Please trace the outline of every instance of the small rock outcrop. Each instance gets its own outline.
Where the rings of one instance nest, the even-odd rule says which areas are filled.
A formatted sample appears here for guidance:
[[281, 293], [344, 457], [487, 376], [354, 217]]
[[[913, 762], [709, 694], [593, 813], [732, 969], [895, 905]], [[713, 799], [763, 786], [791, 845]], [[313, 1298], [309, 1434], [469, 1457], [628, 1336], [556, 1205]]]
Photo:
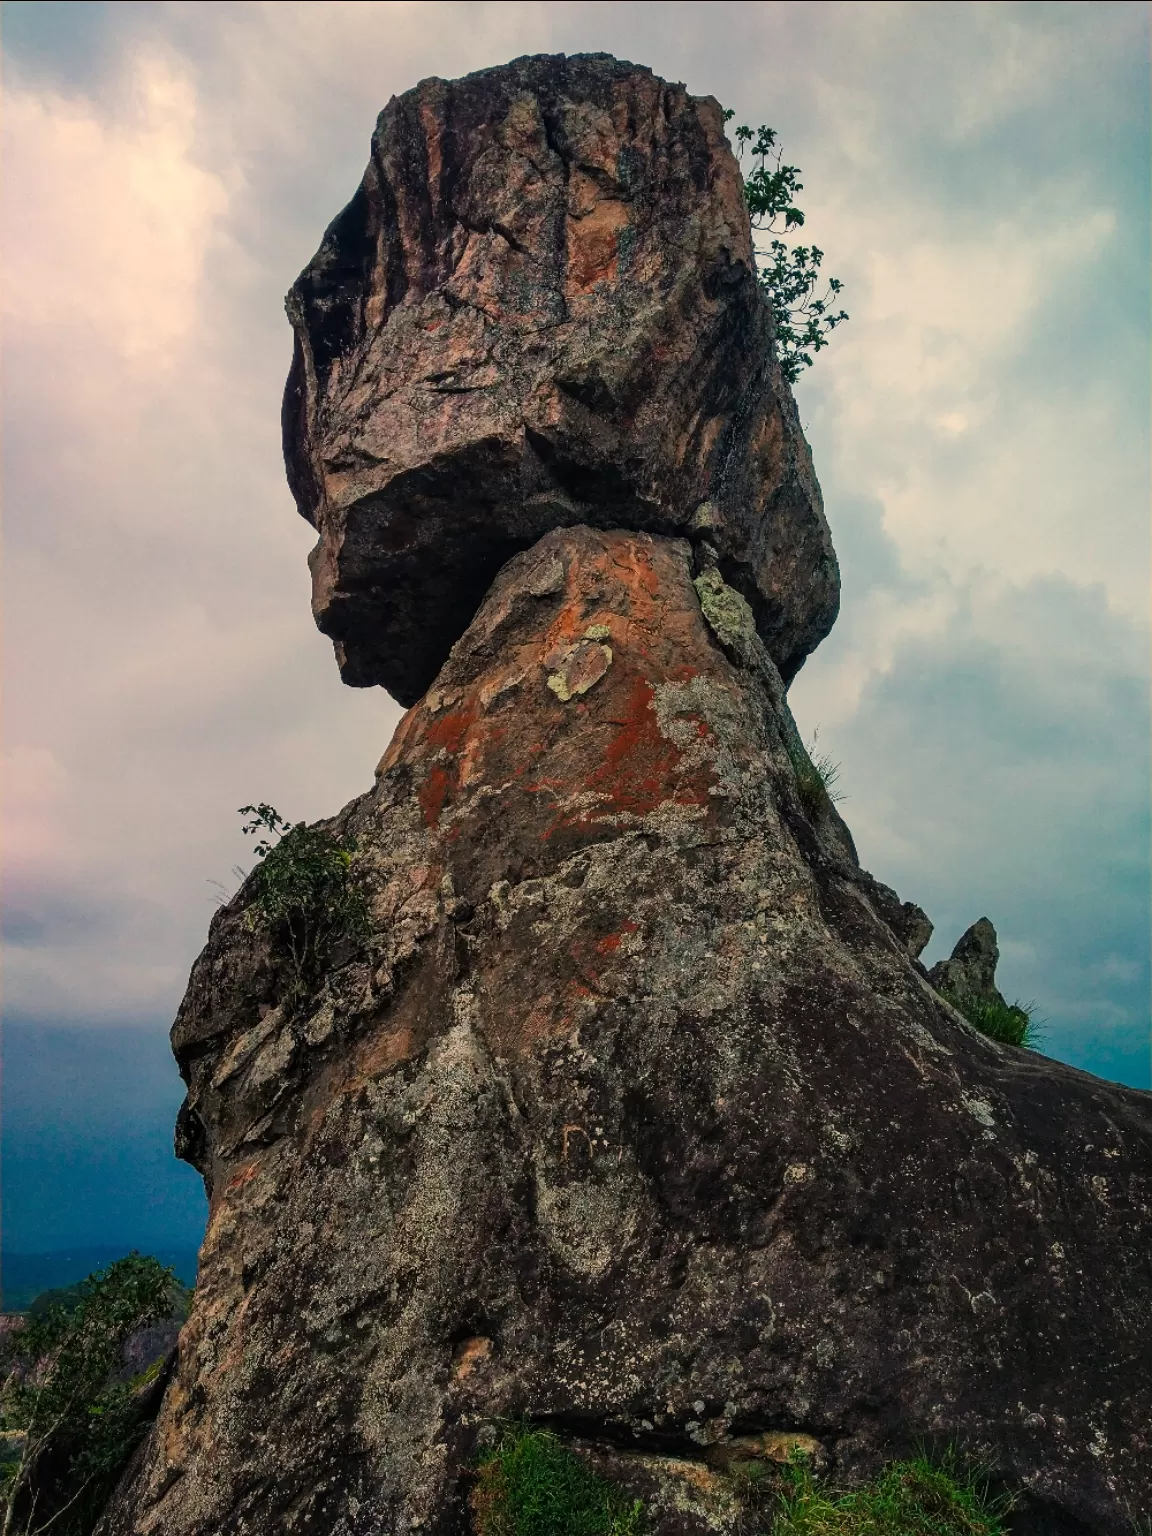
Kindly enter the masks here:
[[453, 82], [432, 79], [390, 102], [379, 119], [364, 180], [287, 297], [297, 345], [283, 407], [286, 461], [298, 506], [321, 536], [313, 557], [314, 611], [349, 684], [384, 686], [406, 706], [424, 694], [504, 561], [558, 524], [588, 524], [671, 534], [705, 531], [717, 549], [725, 578], [750, 601], [768, 648], [787, 682], [827, 632], [837, 612], [839, 576], [816, 481], [791, 394], [773, 358], [771, 320], [757, 287], [748, 218], [720, 107], [631, 64], [596, 56], [527, 58]]
[[949, 959], [936, 963], [928, 973], [929, 980], [938, 991], [959, 1002], [989, 1003], [1005, 1007], [1005, 1000], [996, 985], [996, 970], [999, 960], [999, 950], [994, 926], [987, 917], [982, 917], [961, 935]]
[[[261, 917], [252, 880], [214, 918], [171, 1036], [188, 1089], [178, 1146], [203, 1174], [212, 1204], [193, 1307], [159, 1417], [104, 1520], [102, 1536], [350, 1536], [467, 1531], [477, 1449], [505, 1418], [547, 1425], [647, 1502], [652, 1536], [734, 1535], [747, 1526], [734, 1468], [801, 1449], [847, 1483], [922, 1445], [960, 1444], [1021, 1497], [1015, 1536], [1128, 1536], [1131, 1519], [1152, 1510], [1152, 1098], [983, 1037], [935, 992], [918, 957], [932, 929], [923, 912], [861, 869], [848, 831], [809, 763], [787, 705], [785, 673], [830, 614], [818, 501], [722, 500], [708, 436], [669, 384], [662, 440], [627, 380], [638, 356], [654, 371], [697, 355], [708, 393], [727, 379], [758, 382], [728, 421], [741, 474], [783, 475], [794, 409], [773, 368], [759, 374], [723, 312], [746, 279], [707, 284], [685, 252], [728, 249], [715, 273], [742, 271], [747, 235], [716, 109], [632, 67], [596, 60], [529, 60], [452, 85], [429, 81], [384, 113], [366, 186], [299, 288], [295, 480], [320, 528], [320, 613], [342, 637], [344, 675], [435, 679], [402, 720], [368, 791], [324, 825], [347, 848], [369, 918], [303, 987], [283, 931]], [[560, 306], [528, 260], [558, 246], [524, 227], [561, 228], [583, 186], [618, 255]], [[488, 338], [500, 383], [431, 397], [427, 445], [418, 430], [413, 381], [458, 315]], [[551, 527], [513, 523], [523, 466], [562, 439], [595, 473], [550, 503]], [[581, 302], [600, 304], [584, 333], [610, 383], [580, 399], [535, 348], [575, 349]], [[500, 324], [442, 298], [456, 225], [467, 281], [498, 284]], [[532, 437], [507, 385], [519, 357], [566, 427]], [[612, 308], [637, 251], [661, 302], [635, 321]], [[449, 623], [470, 559], [484, 582], [503, 559], [476, 611]], [[412, 636], [437, 556], [445, 574], [424, 636]], [[599, 410], [617, 435], [610, 451], [587, 425]], [[668, 230], [664, 265], [644, 242]]]

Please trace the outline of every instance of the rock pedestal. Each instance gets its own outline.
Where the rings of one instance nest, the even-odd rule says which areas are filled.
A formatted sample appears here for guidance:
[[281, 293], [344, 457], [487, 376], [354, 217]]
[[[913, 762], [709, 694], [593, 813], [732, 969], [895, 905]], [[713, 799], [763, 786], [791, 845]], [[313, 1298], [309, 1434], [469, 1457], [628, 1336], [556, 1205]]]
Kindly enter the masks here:
[[[316, 591], [349, 675], [422, 695], [401, 722], [371, 789], [326, 825], [348, 846], [370, 919], [302, 990], [282, 934], [258, 914], [252, 880], [215, 917], [172, 1033], [187, 1089], [179, 1147], [202, 1172], [212, 1201], [195, 1300], [160, 1416], [105, 1518], [103, 1536], [353, 1536], [466, 1530], [476, 1448], [499, 1419], [550, 1425], [646, 1500], [655, 1536], [740, 1530], [734, 1464], [801, 1446], [848, 1483], [920, 1445], [959, 1444], [1022, 1498], [1015, 1532], [1127, 1536], [1130, 1518], [1152, 1510], [1151, 1097], [983, 1038], [933, 989], [917, 959], [931, 926], [866, 872], [802, 748], [785, 699], [786, 673], [829, 620], [831, 552], [788, 399], [758, 331], [739, 189], [714, 108], [614, 60], [547, 60], [412, 92], [385, 111], [365, 187], [295, 291], [300, 350], [289, 395], [297, 490], [321, 531]], [[467, 616], [458, 607], [470, 561], [477, 587], [523, 541]]]
[[1125, 1508], [1151, 1508], [1148, 1211], [1152, 1158], [1150, 1098], [978, 1036], [930, 987], [900, 934], [904, 909], [859, 869], [833, 808], [805, 809], [781, 680], [733, 593], [719, 634], [705, 619], [686, 542], [571, 528], [552, 533], [506, 568], [426, 698], [404, 718], [371, 790], [337, 818], [371, 902], [372, 937], [302, 1006], [286, 1006], [287, 959], [249, 925], [245, 890], [215, 918], [172, 1037], [190, 1088], [183, 1126], [212, 1196], [195, 1305], [155, 1435], [106, 1530], [191, 1533], [458, 1529], [478, 1434], [497, 1418], [523, 1415], [598, 1446], [599, 1463], [649, 1497], [660, 1532], [709, 1528], [670, 1488], [719, 1484], [724, 1455], [763, 1436], [807, 1436], [840, 1477], [859, 1476], [918, 1442], [960, 1441], [1030, 1499], [1034, 1531], [1125, 1532]]

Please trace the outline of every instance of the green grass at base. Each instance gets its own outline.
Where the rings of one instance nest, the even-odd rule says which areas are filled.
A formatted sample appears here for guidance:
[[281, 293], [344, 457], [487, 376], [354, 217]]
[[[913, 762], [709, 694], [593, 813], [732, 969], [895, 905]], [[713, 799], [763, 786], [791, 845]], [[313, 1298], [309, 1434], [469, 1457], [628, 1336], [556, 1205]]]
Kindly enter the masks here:
[[[756, 1462], [733, 1469], [735, 1489], [745, 1512], [739, 1528], [765, 1536], [1007, 1536], [1005, 1520], [1013, 1505], [1009, 1496], [992, 1496], [981, 1476], [966, 1469], [952, 1452], [935, 1459], [922, 1455], [890, 1464], [866, 1486], [850, 1491], [838, 1491], [818, 1481], [808, 1460], [798, 1455], [782, 1469]], [[644, 1505], [592, 1469], [551, 1431], [506, 1425], [494, 1447], [482, 1455], [470, 1504], [477, 1536], [642, 1536], [646, 1528]]]
[[619, 1488], [593, 1471], [552, 1432], [513, 1426], [506, 1428], [495, 1447], [481, 1458], [477, 1483], [471, 1502], [477, 1536], [632, 1536], [640, 1530], [642, 1504], [629, 1500]]
[[921, 1456], [889, 1465], [871, 1483], [858, 1490], [838, 1494], [819, 1485], [807, 1463], [799, 1459], [786, 1466], [780, 1504], [771, 1527], [771, 1536], [1005, 1536], [1004, 1519], [1012, 1505], [1006, 1497], [993, 1498], [979, 1479], [964, 1472], [950, 1455], [935, 1463]]

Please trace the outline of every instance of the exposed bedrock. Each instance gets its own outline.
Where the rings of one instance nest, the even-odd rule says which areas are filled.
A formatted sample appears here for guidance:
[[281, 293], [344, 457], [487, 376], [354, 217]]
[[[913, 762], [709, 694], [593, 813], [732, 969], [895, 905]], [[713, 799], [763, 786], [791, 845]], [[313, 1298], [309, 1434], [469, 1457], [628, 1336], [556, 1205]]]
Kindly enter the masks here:
[[290, 1003], [288, 959], [253, 915], [250, 883], [215, 918], [172, 1034], [189, 1090], [180, 1132], [212, 1195], [199, 1282], [160, 1419], [105, 1521], [106, 1536], [463, 1531], [470, 1465], [485, 1425], [522, 1414], [593, 1445], [600, 1465], [649, 1496], [658, 1535], [736, 1529], [724, 1466], [800, 1438], [849, 1481], [923, 1441], [961, 1443], [1026, 1495], [1018, 1531], [1128, 1536], [1128, 1515], [1152, 1511], [1151, 1097], [982, 1038], [929, 986], [918, 960], [924, 917], [862, 871], [835, 809], [799, 792], [798, 746], [780, 679], [740, 601], [677, 540], [577, 527], [554, 531], [507, 565], [426, 697], [403, 719], [371, 789], [331, 824], [358, 844], [353, 867], [371, 902], [371, 938], [339, 958], [314, 996]]
[[320, 533], [312, 559], [314, 614], [334, 643], [345, 683], [383, 686], [408, 706], [432, 683], [503, 562], [553, 527], [580, 524], [707, 536], [717, 549], [724, 577], [750, 601], [764, 642], [787, 683], [830, 627], [838, 605], [839, 576], [818, 488], [790, 390], [775, 360], [771, 314], [757, 286], [741, 180], [717, 103], [606, 55], [529, 57], [452, 82], [432, 78], [391, 101], [380, 116], [364, 181], [287, 297], [297, 343], [284, 403], [285, 456], [297, 505]]

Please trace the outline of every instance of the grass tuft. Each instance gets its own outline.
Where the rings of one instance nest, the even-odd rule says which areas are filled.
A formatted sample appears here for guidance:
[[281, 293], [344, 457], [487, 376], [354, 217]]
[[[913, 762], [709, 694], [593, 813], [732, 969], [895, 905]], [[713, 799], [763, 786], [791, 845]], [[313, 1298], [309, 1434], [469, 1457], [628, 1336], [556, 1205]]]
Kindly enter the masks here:
[[796, 775], [799, 797], [806, 813], [814, 820], [820, 819], [831, 805], [843, 799], [843, 794], [834, 788], [839, 776], [840, 769], [829, 754], [817, 751], [818, 730], [814, 730], [811, 743], [802, 749], [798, 746], [793, 755], [793, 765]]
[[887, 1466], [874, 1481], [861, 1489], [839, 1494], [819, 1486], [806, 1459], [795, 1457], [783, 1471], [784, 1487], [771, 1536], [1006, 1536], [1004, 1521], [1012, 1506], [1008, 1497], [991, 1497], [985, 1481], [962, 1468], [953, 1453], [934, 1461], [922, 1455]]
[[961, 998], [945, 992], [943, 996], [979, 1031], [999, 1043], [1031, 1049], [1038, 1049], [1041, 1030], [1033, 1021], [1034, 1005], [1023, 1005], [1018, 1002], [1007, 1004], [970, 998]]
[[483, 1454], [471, 1505], [477, 1536], [637, 1536], [642, 1527], [643, 1503], [629, 1500], [621, 1489], [592, 1470], [552, 1432], [519, 1425], [506, 1426], [495, 1446]]

